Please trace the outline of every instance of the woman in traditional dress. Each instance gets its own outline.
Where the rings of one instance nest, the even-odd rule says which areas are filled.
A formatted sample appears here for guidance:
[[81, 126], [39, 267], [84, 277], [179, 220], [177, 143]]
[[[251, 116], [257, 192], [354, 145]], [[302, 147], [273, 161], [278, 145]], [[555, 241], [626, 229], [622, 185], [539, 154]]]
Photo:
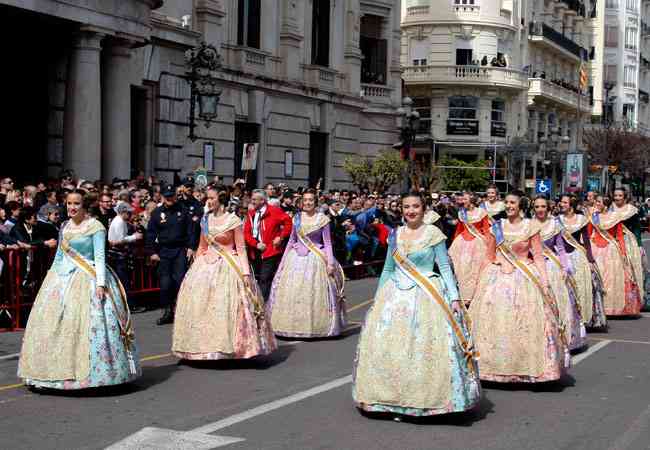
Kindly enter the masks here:
[[588, 225], [593, 255], [602, 276], [605, 290], [605, 313], [609, 316], [638, 316], [641, 308], [641, 299], [639, 287], [637, 284], [633, 266], [628, 256], [625, 241], [622, 218], [617, 213], [610, 211], [611, 201], [609, 197], [597, 196], [595, 203], [594, 211], [590, 224]]
[[275, 334], [282, 337], [311, 338], [339, 336], [346, 324], [346, 315], [344, 297], [344, 275], [340, 265], [333, 256], [330, 228], [330, 220], [327, 215], [317, 211], [317, 203], [315, 191], [309, 190], [302, 195], [302, 212], [293, 218], [293, 229], [281, 262], [274, 278], [268, 304], [268, 309]]
[[559, 220], [550, 216], [548, 200], [543, 197], [539, 197], [534, 200], [533, 205], [535, 216], [534, 221], [539, 225], [549, 282], [554, 296], [558, 305], [561, 321], [566, 328], [566, 335], [569, 341], [569, 350], [573, 351], [586, 346], [586, 332], [577, 298], [577, 283], [574, 277], [574, 269], [570, 263], [566, 250], [567, 245], [564, 236], [564, 231]]
[[[426, 416], [465, 411], [477, 405], [481, 395], [476, 362], [472, 343], [465, 320], [465, 310], [459, 298], [453, 273], [449, 264], [444, 235], [436, 226], [424, 223], [424, 200], [417, 192], [402, 197], [403, 213], [406, 223], [391, 234], [388, 254], [373, 305], [368, 313], [360, 336], [354, 368], [353, 398], [357, 407], [364, 411], [413, 416]], [[439, 273], [434, 272], [434, 263], [438, 267]]]
[[481, 263], [485, 258], [487, 249], [487, 243], [486, 236], [489, 232], [490, 226], [490, 220], [486, 211], [478, 206], [478, 198], [469, 192], [463, 192], [463, 208], [459, 209], [457, 226], [452, 244], [449, 249], [449, 253], [458, 282], [460, 297], [467, 305], [473, 297], [480, 273]]
[[614, 190], [613, 197], [613, 203], [611, 208], [619, 217], [622, 223], [622, 229], [626, 252], [633, 270], [635, 282], [639, 288], [639, 292], [643, 303], [642, 307], [645, 306], [645, 265], [644, 260], [646, 259], [645, 250], [643, 246], [639, 210], [633, 205], [628, 202], [628, 194], [626, 188], [620, 187]]
[[588, 230], [589, 218], [584, 215], [575, 213], [579, 203], [573, 195], [563, 195], [560, 200], [559, 205], [561, 213], [560, 221], [565, 231], [564, 236], [567, 245], [566, 250], [573, 268], [572, 272], [576, 283], [578, 302], [581, 306], [582, 319], [587, 329], [602, 329], [607, 327], [607, 321], [604, 309], [604, 298], [605, 294], [599, 269], [593, 257]]
[[125, 290], [113, 272], [105, 263], [106, 230], [100, 222], [87, 215], [90, 203], [82, 192], [71, 192], [66, 197], [67, 216], [71, 219], [62, 225], [55, 259], [40, 289], [29, 317], [24, 336], [18, 371], [18, 376], [24, 379], [26, 384], [34, 387], [62, 390], [74, 390], [122, 384], [132, 381], [140, 376], [141, 372]]
[[539, 224], [521, 217], [519, 203], [523, 195], [517, 191], [507, 195], [505, 201], [507, 218], [494, 222], [489, 236], [487, 260], [469, 310], [473, 325], [472, 332], [480, 356], [481, 380], [500, 382], [546, 382], [560, 379], [570, 364], [570, 359], [567, 342], [561, 325], [558, 308], [549, 283], [544, 256]]
[[227, 211], [228, 200], [226, 192], [216, 187], [207, 189], [207, 205], [209, 212], [204, 215], [201, 221], [201, 236], [196, 258], [181, 285], [178, 296], [174, 323], [172, 351], [175, 356], [188, 360], [244, 359], [268, 354], [277, 349], [277, 343], [264, 314], [264, 304], [251, 273], [244, 242], [242, 222], [236, 214]]
[[506, 217], [505, 210], [505, 203], [498, 199], [498, 189], [496, 185], [490, 184], [486, 191], [487, 200], [481, 204], [481, 208], [482, 208], [487, 212], [489, 217], [493, 220], [498, 220]]

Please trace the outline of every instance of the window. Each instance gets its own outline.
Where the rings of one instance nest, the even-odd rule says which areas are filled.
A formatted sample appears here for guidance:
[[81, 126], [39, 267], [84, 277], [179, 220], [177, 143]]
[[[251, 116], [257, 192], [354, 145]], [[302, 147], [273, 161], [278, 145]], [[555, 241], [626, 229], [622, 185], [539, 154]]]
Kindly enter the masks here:
[[468, 65], [472, 63], [472, 50], [470, 49], [457, 49], [456, 52], [456, 65]]
[[261, 0], [238, 0], [238, 17], [237, 40], [238, 45], [246, 46], [252, 48], [260, 48], [261, 25]]
[[413, 60], [413, 65], [416, 66], [426, 66], [427, 64], [427, 60], [425, 59], [417, 59]]
[[605, 47], [618, 47], [618, 26], [605, 25]]
[[604, 80], [607, 82], [617, 83], [617, 66], [615, 65], [605, 65], [604, 68]]
[[637, 48], [638, 28], [626, 27], [625, 32], [625, 48], [629, 50], [636, 50]]
[[626, 65], [628, 66], [624, 66], [624, 87], [632, 88], [636, 87], [636, 67], [634, 66]]
[[[387, 81], [387, 40], [382, 38], [382, 26], [383, 20], [381, 16], [365, 15], [361, 18], [360, 37], [360, 49], [363, 56], [361, 71], [361, 83], [385, 85]], [[414, 65], [426, 65], [426, 59], [414, 58]]]
[[623, 107], [623, 119], [624, 123], [628, 126], [633, 126], [636, 120], [635, 111], [635, 105], [633, 104], [624, 104]]
[[626, 0], [626, 9], [632, 11], [637, 11], [638, 9], [638, 7], [637, 0]]
[[455, 96], [449, 98], [449, 119], [477, 120], [478, 99], [477, 97], [465, 96]]
[[478, 2], [477, 0], [453, 0], [453, 4], [456, 6], [473, 6], [479, 3]]
[[505, 101], [498, 99], [494, 99], [496, 100], [492, 100], [492, 109], [491, 120], [494, 121], [505, 122]]
[[618, 0], [606, 0], [605, 3], [606, 8], [615, 9], [619, 8], [618, 7]]
[[312, 11], [312, 47], [311, 58], [312, 64], [326, 67], [329, 66], [330, 22], [330, 0], [314, 0]]

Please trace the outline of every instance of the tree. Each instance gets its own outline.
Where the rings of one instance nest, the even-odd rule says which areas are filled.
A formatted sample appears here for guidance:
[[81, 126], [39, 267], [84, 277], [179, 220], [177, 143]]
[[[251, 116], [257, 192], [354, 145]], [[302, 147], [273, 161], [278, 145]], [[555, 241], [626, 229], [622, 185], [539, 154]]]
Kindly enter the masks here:
[[399, 154], [394, 151], [388, 150], [384, 150], [379, 152], [378, 156], [374, 159], [360, 156], [348, 157], [345, 159], [343, 167], [351, 179], [353, 184], [360, 190], [367, 189], [382, 192], [386, 190], [399, 181], [404, 175], [407, 166], [407, 162], [401, 160]]
[[455, 191], [484, 191], [487, 187], [490, 181], [490, 173], [487, 161], [483, 160], [479, 160], [472, 162], [467, 162], [451, 158], [442, 158], [438, 166], [452, 166], [456, 168], [440, 168], [443, 188], [444, 190]]
[[583, 142], [591, 159], [591, 164], [605, 166], [617, 166], [617, 172], [627, 172], [633, 177], [642, 176], [650, 157], [650, 138], [646, 137], [635, 131], [618, 126], [598, 127], [585, 129], [583, 133]]

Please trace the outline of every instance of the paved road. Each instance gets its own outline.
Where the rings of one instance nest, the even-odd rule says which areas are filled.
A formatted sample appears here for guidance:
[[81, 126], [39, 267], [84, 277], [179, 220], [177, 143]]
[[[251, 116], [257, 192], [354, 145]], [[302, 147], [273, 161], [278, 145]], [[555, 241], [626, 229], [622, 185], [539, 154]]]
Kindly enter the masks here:
[[[171, 328], [152, 325], [158, 313], [136, 314], [136, 329], [143, 359], [144, 376], [133, 385], [89, 396], [36, 394], [16, 385], [16, 359], [0, 360], [0, 449], [90, 449], [111, 448], [266, 449], [487, 449], [501, 450], [542, 449], [637, 450], [650, 448], [650, 313], [637, 320], [613, 320], [609, 333], [590, 335], [590, 349], [575, 358], [576, 365], [560, 384], [541, 387], [517, 387], [485, 386], [484, 398], [479, 411], [410, 423], [365, 418], [353, 408], [350, 392], [350, 376], [359, 327], [375, 288], [376, 280], [348, 282], [351, 327], [341, 339], [304, 342], [285, 341], [275, 356], [252, 362], [223, 362], [181, 366], [169, 353]], [[19, 350], [20, 334], [0, 335], [0, 359]]]

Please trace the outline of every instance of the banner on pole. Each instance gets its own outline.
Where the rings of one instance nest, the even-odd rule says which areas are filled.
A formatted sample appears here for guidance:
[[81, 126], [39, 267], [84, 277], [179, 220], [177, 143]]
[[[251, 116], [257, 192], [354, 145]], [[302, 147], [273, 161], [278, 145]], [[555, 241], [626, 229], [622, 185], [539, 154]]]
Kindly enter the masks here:
[[568, 155], [567, 153], [565, 171], [565, 188], [567, 192], [577, 192], [582, 191], [584, 184], [584, 154], [580, 153], [573, 153]]

